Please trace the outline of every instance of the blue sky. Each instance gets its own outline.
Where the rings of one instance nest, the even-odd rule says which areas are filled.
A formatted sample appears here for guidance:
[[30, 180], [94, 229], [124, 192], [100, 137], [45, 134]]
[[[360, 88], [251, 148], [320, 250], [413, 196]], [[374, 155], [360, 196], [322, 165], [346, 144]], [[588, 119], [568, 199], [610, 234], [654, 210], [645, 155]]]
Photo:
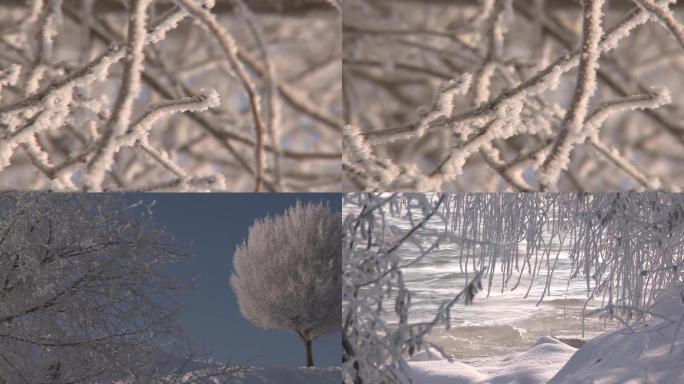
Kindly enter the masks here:
[[[236, 298], [228, 281], [232, 267], [232, 258], [235, 247], [246, 238], [249, 228], [257, 218], [281, 213], [297, 201], [308, 202], [326, 201], [334, 211], [341, 211], [341, 194], [247, 194], [229, 193], [195, 194], [189, 193], [167, 194], [144, 193], [140, 194], [126, 194], [126, 199], [132, 202], [142, 200], [148, 203], [156, 201], [154, 208], [155, 221], [173, 235], [178, 242], [189, 245], [194, 257], [168, 266], [168, 274], [185, 282], [196, 277], [195, 286], [181, 298], [185, 308], [181, 321], [198, 348], [213, 359], [240, 364], [300, 367], [305, 365], [305, 352], [302, 343], [294, 333], [283, 331], [271, 331], [257, 328], [241, 316]], [[313, 343], [315, 366], [339, 366], [341, 362], [341, 333], [337, 332], [320, 338]]]

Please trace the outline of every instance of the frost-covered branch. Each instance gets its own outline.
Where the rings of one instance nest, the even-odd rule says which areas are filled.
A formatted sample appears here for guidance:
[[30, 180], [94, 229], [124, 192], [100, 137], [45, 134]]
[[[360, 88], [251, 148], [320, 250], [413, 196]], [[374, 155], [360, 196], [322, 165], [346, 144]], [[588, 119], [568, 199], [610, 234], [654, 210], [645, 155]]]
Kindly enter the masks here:
[[[451, 310], [469, 310], [459, 305], [470, 303], [474, 294], [481, 290], [488, 296], [494, 291], [519, 290], [527, 297], [535, 298], [538, 305], [551, 294], [552, 285], [558, 282], [580, 282], [586, 286], [585, 317], [599, 314], [630, 327], [638, 320], [664, 317], [653, 309], [659, 295], [671, 289], [681, 289], [684, 272], [684, 198], [678, 194], [655, 193], [631, 194], [564, 194], [544, 193], [488, 194], [479, 193], [425, 194], [346, 194], [344, 200], [343, 279], [343, 368], [345, 383], [406, 382], [405, 360], [419, 349], [433, 346], [429, 333], [441, 326], [449, 327]], [[404, 274], [420, 263], [429, 263], [433, 253], [443, 245], [449, 246], [449, 257], [453, 257], [468, 282], [463, 293], [455, 290], [453, 299], [440, 304], [434, 319], [422, 322], [411, 322], [411, 287], [404, 280]], [[570, 262], [569, 271], [563, 272], [556, 269], [561, 257]], [[665, 321], [672, 324], [680, 319]]]
[[140, 92], [141, 88], [141, 72], [144, 58], [143, 50], [147, 35], [147, 10], [152, 0], [132, 0], [130, 5], [125, 62], [120, 87], [110, 117], [105, 126], [97, 147], [88, 164], [88, 174], [85, 184], [87, 189], [94, 191], [101, 191], [105, 174], [111, 167], [115, 151], [113, 144], [114, 139], [124, 133], [128, 126], [132, 115], [133, 102]]
[[576, 85], [571, 103], [562, 123], [560, 135], [542, 165], [540, 179], [543, 188], [556, 184], [562, 170], [567, 167], [571, 150], [581, 130], [588, 111], [590, 97], [596, 92], [596, 75], [600, 53], [599, 46], [602, 30], [603, 8], [604, 4], [603, 0], [586, 0], [583, 4], [583, 27], [580, 58]]
[[[584, 1], [586, 12], [568, 2], [563, 8], [540, 1], [533, 7], [525, 2], [488, 1], [480, 2], [427, 2], [421, 9], [415, 1], [384, 2], [378, 7], [351, 0], [342, 21], [345, 35], [345, 68], [343, 75], [346, 108], [345, 114], [357, 131], [357, 145], [365, 148], [366, 163], [358, 163], [358, 157], [349, 156], [342, 162], [348, 190], [420, 190], [491, 190], [498, 191], [655, 189], [679, 190], [684, 183], [672, 156], [684, 142], [676, 110], [681, 89], [670, 80], [680, 75], [675, 63], [684, 53], [670, 48], [673, 42], [658, 24], [666, 14], [674, 23], [678, 9], [666, 1], [652, 1], [659, 13], [639, 5], [626, 12], [625, 7], [609, 7], [604, 18], [601, 1]], [[674, 97], [634, 109], [614, 110], [596, 126], [584, 126], [603, 100], [625, 99], [667, 87]], [[595, 134], [601, 136], [601, 142], [622, 152], [621, 161], [610, 155], [609, 167], [597, 159], [595, 141], [584, 139]], [[669, 183], [651, 182], [660, 179]]]
[[150, 213], [126, 206], [120, 198], [109, 195], [61, 195], [4, 193], [1, 198], [2, 222], [0, 234], [0, 382], [96, 383], [116, 381], [129, 383], [151, 382], [164, 375], [162, 365], [175, 354], [192, 353], [176, 320], [180, 304], [175, 299], [183, 288], [168, 279], [162, 272], [162, 265], [186, 256], [184, 248], [176, 244], [156, 226]]
[[265, 128], [261, 113], [260, 100], [255, 86], [249, 75], [246, 71], [242, 63], [238, 58], [238, 52], [237, 45], [234, 39], [218, 22], [212, 14], [191, 0], [177, 0], [187, 11], [204, 23], [219, 42], [222, 49], [229, 63], [242, 84], [248, 96], [251, 112], [253, 119], [256, 139], [255, 152], [255, 166], [256, 178], [254, 190], [259, 193], [263, 179], [264, 143]]
[[[426, 339], [430, 332], [440, 326], [450, 326], [452, 308], [459, 303], [471, 304], [474, 296], [481, 288], [480, 275], [476, 274], [463, 289], [441, 305], [437, 313], [429, 322], [410, 322], [411, 293], [404, 283], [403, 271], [429, 255], [431, 251], [438, 247], [442, 239], [438, 238], [427, 247], [422, 247], [420, 237], [430, 232], [426, 227], [431, 218], [445, 220], [443, 209], [447, 196], [436, 196], [434, 202], [428, 201], [428, 197], [423, 195], [407, 195], [405, 201], [401, 195], [386, 196], [369, 194], [365, 195], [347, 195], [344, 200], [354, 205], [355, 212], [349, 212], [344, 219], [343, 258], [343, 304], [342, 317], [343, 339], [343, 382], [354, 383], [396, 382], [408, 384], [405, 359], [422, 349], [431, 347], [446, 355], [442, 348]], [[402, 202], [406, 203], [406, 213], [409, 217], [410, 227], [401, 230], [388, 223], [386, 219], [403, 211]], [[400, 250], [414, 245], [421, 248], [422, 253], [409, 263], [401, 262]], [[388, 324], [382, 316], [390, 301], [394, 303], [392, 311], [399, 320], [397, 324]]]
[[302, 204], [298, 203], [280, 215], [257, 220], [250, 228], [248, 239], [237, 247], [233, 260], [233, 271], [230, 281], [237, 297], [242, 315], [260, 328], [290, 331], [298, 335], [305, 347], [307, 368], [314, 365], [312, 341], [321, 336], [339, 330], [340, 318], [340, 265], [341, 224], [339, 215], [323, 204]]
[[634, 0], [637, 4], [647, 11], [652, 14], [661, 22], [665, 25], [677, 40], [682, 48], [684, 48], [684, 26], [678, 22], [672, 12], [667, 7], [670, 1], [657, 3], [655, 0]]
[[[31, 2], [29, 6], [1, 5], [0, 18], [0, 45], [8, 49], [0, 57], [0, 189], [103, 190], [152, 190], [160, 188], [175, 190], [339, 190], [340, 124], [337, 105], [339, 85], [334, 59], [339, 56], [339, 29], [334, 27], [340, 18], [332, 6], [293, 18], [284, 10], [283, 15], [253, 14], [254, 4], [233, 3], [230, 12], [212, 11], [213, 1], [195, 0], [178, 3], [144, 0], [133, 2], [125, 9], [111, 2], [45, 0]], [[127, 130], [154, 105], [206, 96], [202, 89], [215, 89], [219, 104], [182, 111], [165, 108], [154, 115], [156, 123], [136, 132], [136, 142]], [[191, 26], [193, 20], [211, 23], [209, 31]], [[227, 56], [217, 55], [216, 48], [222, 49]]]

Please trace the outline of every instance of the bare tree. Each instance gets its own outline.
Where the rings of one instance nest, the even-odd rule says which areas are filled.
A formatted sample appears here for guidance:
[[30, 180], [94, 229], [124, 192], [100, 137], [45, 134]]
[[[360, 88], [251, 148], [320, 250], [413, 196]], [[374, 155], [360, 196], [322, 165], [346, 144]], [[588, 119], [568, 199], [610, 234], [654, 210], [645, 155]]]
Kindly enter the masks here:
[[0, 332], [0, 376], [6, 383], [91, 383], [117, 379], [132, 383], [149, 382], [161, 377], [164, 361], [159, 359], [160, 345], [169, 345], [168, 352], [185, 352], [185, 337], [176, 323], [176, 314], [179, 307], [175, 300], [180, 287], [168, 280], [160, 270], [161, 265], [185, 255], [185, 251], [156, 226], [148, 213], [125, 206], [121, 198], [110, 195], [68, 195], [7, 193], [0, 195]]
[[1, 2], [0, 13], [0, 188], [103, 191], [112, 190], [225, 190], [240, 191], [339, 190], [340, 172], [340, 44], [339, 13], [334, 2], [312, 0], [259, 1], [233, 0], [126, 0], [34, 0]]
[[341, 290], [341, 222], [339, 214], [333, 213], [328, 206], [321, 204], [302, 204], [298, 203], [283, 214], [258, 220], [250, 229], [247, 241], [237, 247], [234, 256], [234, 268], [230, 281], [237, 296], [242, 314], [256, 325], [263, 328], [288, 330], [298, 334], [305, 346], [307, 367], [314, 366], [311, 342], [316, 338], [339, 329], [341, 318], [340, 294]]

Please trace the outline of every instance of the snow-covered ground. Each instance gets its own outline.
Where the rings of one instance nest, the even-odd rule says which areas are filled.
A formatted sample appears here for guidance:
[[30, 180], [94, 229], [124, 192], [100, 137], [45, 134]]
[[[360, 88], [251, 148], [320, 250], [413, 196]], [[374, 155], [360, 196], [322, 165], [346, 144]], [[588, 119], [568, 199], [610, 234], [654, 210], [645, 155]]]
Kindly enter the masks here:
[[544, 383], [559, 384], [593, 383], [598, 384], [669, 384], [684, 383], [684, 326], [682, 322], [684, 311], [684, 290], [680, 288], [663, 294], [650, 311], [655, 319], [627, 328], [622, 328], [591, 339], [578, 350], [551, 337], [541, 337], [534, 346], [525, 352], [515, 354], [487, 366], [473, 367], [463, 363], [448, 361], [425, 351], [416, 354], [409, 363], [409, 373], [415, 383], [426, 384], [536, 384]]
[[239, 378], [218, 381], [216, 384], [341, 384], [341, 368], [293, 368], [271, 367], [258, 367], [249, 370], [249, 372]]
[[484, 377], [478, 370], [467, 364], [455, 361], [451, 362], [442, 358], [439, 354], [430, 350], [423, 350], [414, 355], [409, 363], [409, 370], [407, 372], [415, 383], [434, 384], [450, 383], [455, 384], [464, 384], [476, 382]]
[[[274, 367], [248, 367], [226, 366], [217, 363], [196, 361], [188, 363], [185, 367], [190, 369], [183, 369], [184, 373], [178, 376], [176, 372], [170, 374], [160, 381], [154, 383], [198, 384], [340, 384], [342, 380], [341, 368], [296, 368]], [[114, 380], [100, 383], [104, 384], [130, 384], [130, 381]]]
[[[160, 350], [155, 353], [155, 367], [164, 379], [154, 383], [197, 384], [340, 384], [342, 379], [341, 367], [321, 368], [317, 367], [307, 368], [303, 367], [295, 368], [272, 366], [245, 366], [228, 364], [200, 359], [187, 360]], [[130, 381], [111, 379], [100, 382], [103, 384], [130, 384]]]
[[684, 288], [678, 288], [660, 296], [659, 300], [654, 304], [650, 311], [656, 315], [653, 320], [628, 328], [624, 328], [596, 337], [585, 344], [567, 363], [550, 382], [554, 384], [570, 383], [625, 384], [650, 383], [667, 384], [684, 383], [684, 329], [680, 328], [684, 313]]
[[542, 337], [528, 351], [510, 356], [487, 367], [473, 367], [463, 363], [456, 362], [452, 363], [433, 354], [433, 360], [427, 360], [425, 352], [417, 357], [422, 361], [409, 361], [411, 379], [416, 383], [425, 384], [518, 384], [529, 384], [546, 383], [565, 363], [576, 351], [578, 350], [551, 337]]
[[485, 380], [480, 381], [480, 383], [495, 384], [506, 384], [513, 383], [522, 384], [545, 383], [558, 371], [577, 350], [577, 349], [566, 344], [551, 337], [542, 337], [526, 352], [506, 358], [493, 366], [490, 373]]

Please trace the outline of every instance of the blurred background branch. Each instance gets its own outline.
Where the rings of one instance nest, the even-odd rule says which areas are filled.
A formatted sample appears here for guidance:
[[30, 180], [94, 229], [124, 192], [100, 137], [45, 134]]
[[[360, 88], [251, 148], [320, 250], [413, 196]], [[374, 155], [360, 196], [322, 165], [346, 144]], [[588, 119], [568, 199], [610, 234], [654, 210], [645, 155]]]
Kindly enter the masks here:
[[[306, 13], [314, 11], [319, 12], [337, 12], [330, 2], [323, 0], [248, 0], [244, 2], [253, 12], [266, 13], [276, 13], [289, 14]], [[125, 8], [123, 1], [115, 0], [94, 0], [94, 9], [98, 11], [123, 11]], [[234, 12], [233, 2], [229, 0], [217, 0], [213, 12], [221, 13]], [[22, 7], [26, 5], [26, 0], [3, 0], [3, 6], [18, 7]], [[164, 7], [172, 7], [172, 1], [158, 1], [161, 10]]]

